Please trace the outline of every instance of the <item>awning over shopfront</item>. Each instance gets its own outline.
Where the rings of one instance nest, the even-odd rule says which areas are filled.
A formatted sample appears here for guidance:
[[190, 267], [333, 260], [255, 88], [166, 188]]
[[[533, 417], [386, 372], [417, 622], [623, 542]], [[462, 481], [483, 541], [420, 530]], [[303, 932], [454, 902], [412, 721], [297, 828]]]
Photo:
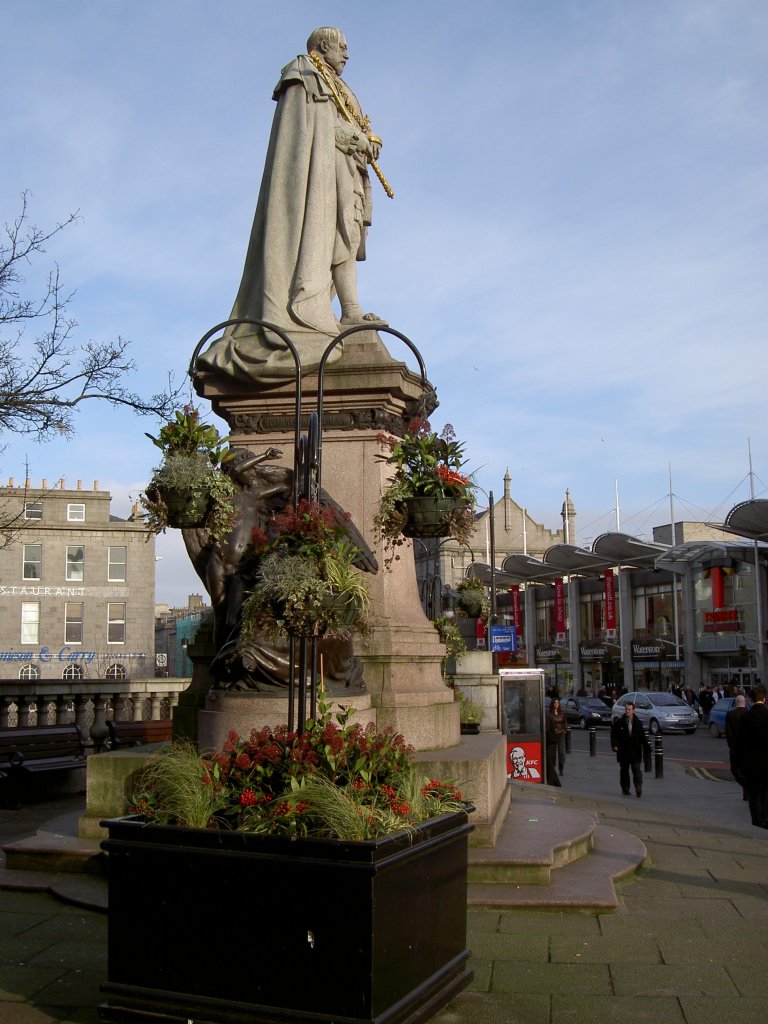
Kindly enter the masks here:
[[562, 571], [557, 570], [540, 560], [526, 554], [509, 554], [502, 562], [502, 570], [511, 583], [534, 582], [549, 582], [562, 575]]
[[768, 499], [752, 499], [735, 505], [727, 515], [723, 524], [711, 524], [729, 533], [745, 538], [756, 540], [768, 540]]
[[694, 541], [681, 543], [666, 550], [665, 554], [656, 559], [656, 567], [680, 574], [686, 574], [696, 565], [712, 564], [715, 560], [730, 559], [752, 562], [754, 557], [753, 545], [724, 540], [720, 542], [706, 541]]
[[610, 532], [598, 536], [592, 544], [592, 549], [595, 554], [602, 556], [615, 566], [626, 565], [653, 568], [656, 559], [661, 555], [665, 554], [669, 549], [667, 545], [646, 541], [621, 532]]
[[610, 560], [587, 549], [575, 545], [565, 544], [557, 544], [546, 550], [543, 557], [545, 563], [559, 570], [561, 574], [587, 574], [591, 573], [599, 575], [613, 564]]
[[[490, 586], [492, 581], [491, 565], [484, 563], [472, 562], [466, 569], [466, 577], [479, 579], [484, 584]], [[512, 585], [521, 581], [517, 578], [512, 576], [501, 569], [497, 568], [495, 572], [495, 584], [497, 588]]]

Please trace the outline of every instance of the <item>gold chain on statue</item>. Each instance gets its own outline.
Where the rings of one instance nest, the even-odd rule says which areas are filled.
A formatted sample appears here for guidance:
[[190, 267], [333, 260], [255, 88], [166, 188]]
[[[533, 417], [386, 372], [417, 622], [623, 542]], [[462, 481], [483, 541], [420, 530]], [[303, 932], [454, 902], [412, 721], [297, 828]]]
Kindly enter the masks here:
[[[382, 140], [371, 131], [370, 120], [368, 116], [360, 116], [344, 84], [339, 76], [323, 62], [319, 54], [315, 51], [310, 51], [308, 55], [313, 64], [329, 88], [339, 110], [343, 117], [351, 124], [356, 124], [373, 144], [381, 145]], [[369, 162], [388, 197], [393, 198], [394, 193], [375, 160], [371, 159]]]

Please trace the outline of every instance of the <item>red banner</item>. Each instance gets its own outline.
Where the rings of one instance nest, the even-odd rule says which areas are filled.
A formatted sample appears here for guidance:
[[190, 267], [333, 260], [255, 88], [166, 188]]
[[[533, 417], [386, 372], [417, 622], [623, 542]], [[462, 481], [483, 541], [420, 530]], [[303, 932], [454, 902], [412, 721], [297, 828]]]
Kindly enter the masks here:
[[565, 634], [566, 630], [566, 618], [565, 595], [564, 584], [562, 578], [558, 578], [554, 580], [554, 599], [555, 621], [555, 631], [557, 635]]
[[520, 602], [520, 585], [514, 585], [509, 588], [510, 598], [510, 608], [512, 625], [516, 626], [518, 631], [518, 636], [522, 632], [521, 600]]
[[615, 631], [617, 627], [617, 623], [615, 597], [615, 575], [611, 569], [604, 571], [605, 618], [605, 629]]

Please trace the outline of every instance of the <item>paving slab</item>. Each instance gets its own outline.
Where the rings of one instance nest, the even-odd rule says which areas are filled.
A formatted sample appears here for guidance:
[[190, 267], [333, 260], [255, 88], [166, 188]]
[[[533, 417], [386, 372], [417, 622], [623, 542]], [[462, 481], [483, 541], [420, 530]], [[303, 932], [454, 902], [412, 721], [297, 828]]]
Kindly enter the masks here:
[[737, 1024], [766, 1024], [766, 1000], [764, 995], [760, 997], [744, 998], [734, 1000], [724, 996], [718, 997], [682, 996], [680, 1000], [686, 1024], [723, 1024], [728, 1021]]
[[679, 1000], [674, 997], [642, 999], [631, 997], [603, 996], [581, 997], [577, 995], [558, 995], [553, 996], [552, 1001], [550, 1024], [691, 1024], [686, 1018]]

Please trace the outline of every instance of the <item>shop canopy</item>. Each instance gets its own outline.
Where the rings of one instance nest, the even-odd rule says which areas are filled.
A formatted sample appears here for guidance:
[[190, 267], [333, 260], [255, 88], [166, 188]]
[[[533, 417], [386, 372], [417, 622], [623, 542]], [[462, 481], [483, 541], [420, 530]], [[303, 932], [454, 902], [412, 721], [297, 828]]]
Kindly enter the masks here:
[[614, 566], [624, 565], [653, 568], [656, 559], [668, 551], [670, 546], [652, 542], [646, 541], [621, 532], [610, 532], [598, 536], [592, 544], [592, 551], [603, 556]]
[[555, 568], [562, 574], [600, 574], [606, 569], [612, 566], [613, 562], [589, 550], [572, 544], [557, 544], [546, 550], [542, 558], [546, 564]]
[[514, 583], [537, 582], [543, 583], [550, 582], [562, 575], [562, 572], [548, 565], [540, 559], [521, 553], [507, 555], [502, 562], [502, 569], [506, 576]]
[[723, 524], [712, 524], [729, 533], [745, 538], [764, 541], [768, 540], [768, 499], [752, 499], [735, 505], [727, 515]]
[[[466, 576], [470, 578], [477, 578], [487, 586], [491, 586], [492, 576], [491, 566], [486, 563], [473, 562], [467, 567]], [[521, 582], [521, 578], [507, 572], [502, 569], [497, 568], [495, 571], [495, 586], [509, 586]], [[538, 566], [543, 563], [537, 562]]]
[[[625, 565], [629, 566], [653, 568], [658, 557], [668, 552], [668, 546], [639, 539], [624, 533], [614, 532], [601, 535], [593, 542], [591, 550], [577, 545], [561, 544], [554, 545], [545, 552], [542, 560], [521, 552], [506, 556], [496, 577], [497, 583], [505, 584], [509, 582], [550, 582], [564, 575], [600, 575], [604, 570]], [[486, 582], [490, 582], [490, 567], [486, 565], [481, 568], [475, 562], [467, 571], [467, 575], [474, 575]]]

